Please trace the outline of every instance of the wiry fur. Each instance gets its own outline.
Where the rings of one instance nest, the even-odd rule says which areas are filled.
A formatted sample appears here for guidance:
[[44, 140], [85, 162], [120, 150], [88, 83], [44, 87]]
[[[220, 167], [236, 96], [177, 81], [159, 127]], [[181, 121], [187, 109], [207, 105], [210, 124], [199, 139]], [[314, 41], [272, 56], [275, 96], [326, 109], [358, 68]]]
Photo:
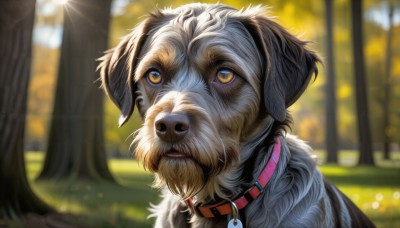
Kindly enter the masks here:
[[[356, 221], [363, 221], [370, 225], [362, 213], [338, 190], [325, 182], [310, 154], [311, 149], [299, 139], [285, 133], [286, 126], [290, 126], [291, 120], [286, 110], [304, 91], [313, 75], [317, 73], [316, 64], [319, 60], [315, 53], [306, 48], [306, 43], [293, 36], [275, 22], [266, 16], [262, 7], [247, 8], [239, 11], [224, 5], [191, 4], [174, 9], [167, 9], [153, 13], [101, 59], [99, 67], [104, 88], [107, 94], [121, 110], [120, 124], [125, 123], [131, 115], [136, 104], [144, 120], [144, 125], [137, 133], [134, 141], [136, 157], [145, 167], [156, 175], [154, 186], [163, 190], [163, 201], [151, 210], [156, 218], [156, 227], [226, 227], [230, 216], [211, 219], [198, 217], [191, 212], [183, 200], [190, 198], [206, 204], [223, 199], [230, 199], [244, 191], [253, 184], [268, 160], [275, 138], [280, 136], [282, 143], [280, 159], [274, 174], [267, 186], [264, 193], [239, 213], [246, 227], [349, 227]], [[183, 116], [188, 120], [189, 127], [182, 139], [173, 141], [164, 140], [156, 128], [157, 121], [162, 116], [171, 114]], [[222, 69], [231, 69], [237, 77], [228, 84], [222, 84], [216, 81], [215, 75]], [[146, 74], [155, 69], [162, 75], [162, 81], [158, 84], [151, 84]], [[185, 156], [179, 158], [168, 156], [171, 151]]]

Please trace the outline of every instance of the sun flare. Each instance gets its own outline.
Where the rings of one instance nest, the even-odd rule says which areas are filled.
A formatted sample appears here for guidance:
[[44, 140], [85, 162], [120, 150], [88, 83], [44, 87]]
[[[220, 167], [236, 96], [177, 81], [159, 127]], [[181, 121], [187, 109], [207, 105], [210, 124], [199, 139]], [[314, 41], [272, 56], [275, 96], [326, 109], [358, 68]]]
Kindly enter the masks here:
[[53, 0], [54, 2], [61, 5], [65, 5], [69, 3], [67, 2], [70, 0]]

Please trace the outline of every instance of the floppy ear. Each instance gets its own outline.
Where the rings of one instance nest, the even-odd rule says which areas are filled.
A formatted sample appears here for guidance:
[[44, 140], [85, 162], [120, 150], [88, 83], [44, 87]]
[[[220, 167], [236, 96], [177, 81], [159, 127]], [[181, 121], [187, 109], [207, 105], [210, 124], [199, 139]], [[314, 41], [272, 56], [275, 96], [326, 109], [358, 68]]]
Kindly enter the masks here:
[[100, 74], [103, 88], [108, 96], [121, 111], [121, 115], [119, 119], [119, 126], [121, 126], [126, 122], [127, 122], [133, 112], [136, 99], [136, 84], [134, 80], [134, 74], [137, 64], [139, 55], [142, 47], [146, 39], [149, 28], [152, 23], [151, 19], [147, 19], [147, 20], [138, 25], [131, 33], [124, 37], [120, 43], [114, 48], [107, 51], [104, 56], [99, 59], [100, 63], [98, 67]]
[[257, 16], [247, 20], [245, 24], [250, 32], [263, 55], [265, 60], [263, 94], [266, 111], [276, 120], [282, 122], [286, 119], [286, 109], [296, 101], [304, 91], [313, 75], [317, 75], [318, 71], [316, 63], [320, 61], [317, 55], [313, 52], [305, 48], [307, 42], [302, 41], [289, 33], [281, 26], [263, 16]]

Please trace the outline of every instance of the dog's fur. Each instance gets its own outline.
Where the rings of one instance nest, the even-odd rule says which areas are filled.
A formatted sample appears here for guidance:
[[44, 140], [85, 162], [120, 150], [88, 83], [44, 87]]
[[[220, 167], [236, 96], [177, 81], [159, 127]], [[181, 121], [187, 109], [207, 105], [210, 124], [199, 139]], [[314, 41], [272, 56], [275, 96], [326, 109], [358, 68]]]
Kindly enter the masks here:
[[[104, 88], [107, 94], [122, 112], [120, 120], [121, 125], [129, 119], [136, 104], [145, 123], [138, 131], [134, 141], [136, 157], [149, 170], [155, 173], [156, 179], [153, 186], [163, 189], [163, 201], [153, 209], [157, 227], [226, 227], [230, 215], [212, 219], [198, 217], [189, 210], [184, 200], [190, 198], [205, 204], [212, 203], [222, 199], [230, 199], [244, 191], [253, 184], [268, 160], [275, 137], [281, 137], [282, 151], [274, 174], [266, 187], [265, 192], [240, 212], [240, 218], [246, 227], [331, 227], [372, 226], [368, 219], [337, 189], [325, 181], [310, 155], [311, 149], [299, 139], [286, 133], [285, 129], [292, 123], [286, 109], [298, 99], [317, 70], [316, 63], [320, 61], [316, 54], [306, 48], [306, 43], [293, 36], [266, 15], [264, 7], [255, 7], [239, 10], [223, 5], [191, 4], [174, 9], [167, 9], [153, 13], [121, 41], [119, 45], [105, 54], [99, 67]], [[166, 137], [158, 131], [164, 131], [166, 126], [157, 127], [158, 120], [164, 120], [165, 116], [178, 122], [183, 119], [184, 127], [176, 125], [175, 133]], [[234, 73], [234, 79], [225, 84], [215, 78], [221, 71]], [[162, 79], [153, 84], [149, 78], [153, 71]]]

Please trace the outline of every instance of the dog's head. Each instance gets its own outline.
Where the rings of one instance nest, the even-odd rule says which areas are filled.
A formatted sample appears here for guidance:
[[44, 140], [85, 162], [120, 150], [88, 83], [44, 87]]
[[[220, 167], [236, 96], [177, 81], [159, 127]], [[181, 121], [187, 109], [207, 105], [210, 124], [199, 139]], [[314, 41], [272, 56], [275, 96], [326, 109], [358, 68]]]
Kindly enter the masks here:
[[157, 173], [159, 185], [165, 182], [173, 192], [189, 197], [208, 187], [207, 182], [230, 168], [239, 160], [241, 147], [253, 136], [262, 130], [261, 122], [270, 117], [279, 122], [285, 122], [287, 107], [294, 103], [306, 88], [313, 74], [317, 72], [316, 64], [319, 60], [315, 54], [305, 48], [306, 43], [289, 34], [286, 30], [264, 15], [262, 8], [258, 7], [239, 11], [224, 5], [191, 4], [173, 10], [167, 9], [152, 14], [121, 41], [119, 45], [105, 54], [100, 65], [101, 77], [106, 93], [121, 110], [120, 126], [128, 120], [136, 105], [145, 123], [136, 136], [136, 157], [150, 170]]

